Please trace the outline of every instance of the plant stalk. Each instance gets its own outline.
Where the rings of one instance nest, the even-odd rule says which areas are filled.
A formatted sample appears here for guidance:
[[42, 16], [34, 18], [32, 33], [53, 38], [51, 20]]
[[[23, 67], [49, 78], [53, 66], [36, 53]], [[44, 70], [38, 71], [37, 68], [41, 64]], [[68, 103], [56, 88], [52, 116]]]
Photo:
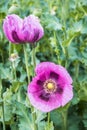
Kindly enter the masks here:
[[35, 53], [35, 48], [36, 47], [32, 46], [32, 55], [33, 67], [34, 76], [35, 76], [35, 72], [34, 71], [36, 66], [36, 62]]
[[67, 130], [67, 111], [63, 111], [65, 112], [62, 112], [62, 116], [63, 124], [63, 129], [61, 130]]
[[5, 123], [5, 117], [4, 108], [4, 104], [3, 95], [3, 91], [2, 82], [0, 78], [0, 82], [1, 92], [2, 104], [2, 110], [3, 122], [2, 121], [3, 125], [3, 130], [6, 130]]
[[26, 70], [28, 78], [28, 83], [30, 83], [30, 74], [28, 66], [28, 57], [26, 49], [26, 45], [24, 43], [23, 46], [24, 54], [25, 60]]
[[79, 65], [78, 61], [76, 61], [75, 68], [75, 83], [78, 79], [79, 71]]
[[17, 77], [16, 76], [16, 70], [15, 65], [15, 61], [12, 62], [13, 76], [13, 80], [14, 78], [16, 82]]
[[48, 130], [50, 130], [50, 112], [48, 112]]
[[9, 42], [9, 59], [11, 55], [11, 42]]
[[[33, 67], [33, 71], [34, 75], [32, 76], [35, 76], [35, 72], [34, 72], [36, 65], [35, 50], [35, 48], [33, 44], [32, 47], [32, 55]], [[38, 130], [38, 127], [35, 121], [36, 121], [36, 112], [34, 112], [34, 108], [32, 106], [32, 108], [33, 116], [32, 114], [33, 118], [34, 126], [34, 130]]]
[[[5, 120], [4, 107], [4, 100], [2, 103], [2, 107], [3, 119], [3, 130], [6, 130], [5, 125]], [[3, 100], [3, 95], [2, 98]]]

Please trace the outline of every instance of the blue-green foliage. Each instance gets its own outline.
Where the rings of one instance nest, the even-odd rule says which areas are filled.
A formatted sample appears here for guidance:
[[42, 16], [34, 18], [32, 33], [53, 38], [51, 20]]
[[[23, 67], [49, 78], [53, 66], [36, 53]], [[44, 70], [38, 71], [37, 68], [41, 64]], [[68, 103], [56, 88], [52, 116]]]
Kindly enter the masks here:
[[[0, 126], [0, 130], [2, 130], [2, 104], [4, 101], [5, 123], [7, 129], [12, 130], [34, 130], [32, 117], [32, 113], [30, 107], [30, 103], [27, 96], [27, 84], [28, 84], [26, 71], [25, 62], [23, 51], [23, 45], [18, 45], [12, 44], [8, 41], [4, 35], [2, 25], [3, 25], [3, 21], [6, 15], [11, 14], [16, 14], [23, 18], [28, 15], [32, 13], [40, 18], [41, 23], [44, 29], [44, 37], [37, 43], [36, 50], [36, 60], [37, 64], [43, 61], [51, 61], [61, 65], [65, 66], [71, 75], [73, 79], [73, 84], [74, 96], [68, 107], [67, 122], [67, 130], [87, 130], [87, 0], [0, 0]], [[59, 108], [61, 109], [52, 111], [50, 115], [50, 119], [49, 130], [61, 130], [63, 125], [61, 113], [65, 109]], [[37, 115], [36, 123], [38, 124], [38, 130], [48, 130], [47, 118], [47, 114], [42, 112], [36, 111]], [[32, 54], [31, 47], [27, 45], [26, 48], [28, 55], [29, 64], [28, 65], [30, 71], [30, 75], [32, 78], [33, 74]], [[15, 68], [9, 59], [12, 53], [17, 53], [19, 57], [15, 62]], [[16, 71], [17, 79], [14, 78], [14, 71]], [[1, 93], [3, 93], [3, 97], [2, 95]]]

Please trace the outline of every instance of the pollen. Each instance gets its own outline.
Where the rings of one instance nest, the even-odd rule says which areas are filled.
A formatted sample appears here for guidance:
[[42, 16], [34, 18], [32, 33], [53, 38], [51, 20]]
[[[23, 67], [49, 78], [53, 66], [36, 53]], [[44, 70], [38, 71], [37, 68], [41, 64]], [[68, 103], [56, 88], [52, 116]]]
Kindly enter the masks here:
[[13, 53], [12, 52], [11, 57], [15, 58], [16, 56], [17, 58], [17, 54]]
[[54, 85], [53, 83], [49, 83], [48, 82], [47, 87], [49, 90], [53, 90], [55, 86]]
[[46, 80], [43, 86], [45, 90], [45, 92], [50, 93], [54, 93], [56, 91], [57, 87], [56, 82], [54, 80], [50, 79]]
[[10, 57], [9, 58], [10, 61], [12, 62], [18, 59], [19, 57], [17, 53], [12, 53]]

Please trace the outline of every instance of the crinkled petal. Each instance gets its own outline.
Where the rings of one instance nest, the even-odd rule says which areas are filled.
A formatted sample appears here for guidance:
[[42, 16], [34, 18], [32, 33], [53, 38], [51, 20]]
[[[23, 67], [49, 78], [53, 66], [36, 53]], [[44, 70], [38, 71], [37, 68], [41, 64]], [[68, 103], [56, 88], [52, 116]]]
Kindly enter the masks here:
[[48, 62], [43, 62], [38, 65], [36, 67], [35, 71], [37, 75], [39, 74], [47, 71], [48, 72], [53, 70], [57, 71], [55, 70], [57, 69], [54, 63]]
[[28, 16], [29, 21], [37, 23], [41, 23], [40, 22], [39, 18], [34, 15], [32, 15], [32, 14]]
[[[34, 77], [32, 81], [29, 85], [28, 87], [28, 91], [31, 93], [38, 93], [38, 92], [43, 90], [43, 86], [42, 88], [41, 84], [37, 83], [39, 82], [37, 81], [41, 79], [37, 76], [35, 77]], [[42, 80], [42, 82], [43, 82], [43, 81]]]
[[72, 79], [66, 69], [60, 65], [57, 65], [51, 62], [43, 62], [38, 65], [37, 66], [35, 70], [36, 74], [38, 75], [43, 72], [45, 71], [46, 72], [54, 72], [58, 74], [59, 76], [59, 80], [58, 81], [62, 86], [66, 84], [72, 84]]
[[32, 15], [29, 16], [24, 19], [24, 20], [22, 19], [18, 16], [14, 14], [10, 15], [8, 15], [4, 21], [3, 28], [5, 34], [8, 39], [9, 40], [14, 43], [26, 43], [28, 42], [33, 43], [37, 41], [41, 38], [43, 37], [44, 33], [43, 27], [41, 25], [39, 20], [36, 16]]
[[41, 77], [42, 75], [39, 76], [35, 76], [37, 77], [33, 78], [32, 82], [29, 84], [28, 89], [28, 96], [32, 105], [38, 109], [44, 112], [48, 112], [53, 110], [61, 106], [62, 98], [61, 94], [57, 93], [52, 94], [50, 95], [48, 100], [45, 100], [45, 98], [40, 98], [43, 97], [43, 93], [45, 95], [47, 95], [43, 88], [42, 84], [41, 83], [36, 82], [39, 80], [39, 82], [42, 81], [43, 84], [43, 81], [46, 79], [44, 78], [41, 79]]
[[39, 97], [40, 93], [39, 92], [37, 93], [31, 93], [29, 90], [28, 92], [28, 96], [32, 105], [43, 112], [48, 112], [53, 110], [61, 106], [61, 102], [62, 98], [60, 94], [56, 94], [52, 95], [48, 101], [46, 101], [42, 99]]
[[41, 38], [43, 37], [44, 33], [43, 27], [41, 25], [38, 19], [38, 18], [33, 15], [31, 15], [29, 16], [24, 19], [23, 26], [23, 33], [26, 41], [32, 43], [36, 42], [37, 41]]
[[72, 85], [66, 85], [63, 90], [62, 99], [62, 106], [66, 105], [73, 97], [73, 90]]
[[19, 36], [19, 32], [21, 27], [22, 29], [22, 19], [18, 16], [14, 14], [10, 15], [8, 15], [4, 21], [3, 25], [3, 29], [5, 34], [8, 39], [9, 40], [14, 43], [14, 42], [17, 43], [18, 43], [19, 39], [21, 42], [21, 38]]

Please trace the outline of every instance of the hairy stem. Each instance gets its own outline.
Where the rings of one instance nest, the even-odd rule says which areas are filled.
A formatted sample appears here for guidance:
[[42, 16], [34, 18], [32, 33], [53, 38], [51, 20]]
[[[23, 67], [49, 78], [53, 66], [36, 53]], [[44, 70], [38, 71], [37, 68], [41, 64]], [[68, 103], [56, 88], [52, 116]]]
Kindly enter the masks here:
[[30, 74], [28, 66], [28, 57], [27, 53], [26, 46], [27, 45], [23, 44], [24, 54], [25, 60], [26, 70], [28, 78], [28, 83], [30, 83]]
[[63, 130], [67, 130], [67, 111], [63, 111], [65, 112], [62, 112], [62, 116], [63, 126]]
[[[3, 130], [6, 130], [5, 125], [5, 119], [4, 108], [4, 100], [2, 103], [2, 107], [3, 119]], [[2, 95], [2, 97], [3, 97], [3, 96]]]
[[68, 66], [68, 48], [65, 48], [65, 67], [67, 70]]
[[79, 71], [79, 65], [78, 61], [76, 61], [75, 68], [75, 81], [79, 80], [78, 79]]
[[5, 117], [4, 108], [4, 104], [3, 95], [3, 91], [2, 82], [0, 78], [0, 82], [1, 92], [2, 104], [2, 110], [3, 122], [3, 130], [6, 130], [5, 123]]
[[9, 42], [9, 59], [11, 55], [11, 42]]
[[16, 82], [17, 77], [16, 79], [16, 72], [15, 61], [12, 62], [13, 76], [13, 80], [14, 78]]
[[[36, 47], [32, 46], [32, 55], [33, 67], [33, 71], [35, 70], [36, 64], [35, 52], [35, 48]], [[34, 76], [35, 76], [35, 72], [34, 71]]]
[[38, 130], [38, 127], [36, 123], [36, 112], [34, 111], [34, 107], [31, 107], [32, 113], [32, 117], [34, 126], [34, 130]]
[[[35, 50], [35, 48], [33, 44], [32, 47], [32, 55], [33, 67], [33, 72], [35, 77], [35, 72], [34, 72], [36, 65]], [[34, 125], [34, 130], [38, 130], [38, 126], [37, 126], [36, 122], [35, 122], [37, 117], [36, 116], [36, 112], [34, 112], [34, 108], [32, 108], [33, 115], [32, 113]]]
[[50, 112], [48, 112], [48, 130], [50, 130]]

